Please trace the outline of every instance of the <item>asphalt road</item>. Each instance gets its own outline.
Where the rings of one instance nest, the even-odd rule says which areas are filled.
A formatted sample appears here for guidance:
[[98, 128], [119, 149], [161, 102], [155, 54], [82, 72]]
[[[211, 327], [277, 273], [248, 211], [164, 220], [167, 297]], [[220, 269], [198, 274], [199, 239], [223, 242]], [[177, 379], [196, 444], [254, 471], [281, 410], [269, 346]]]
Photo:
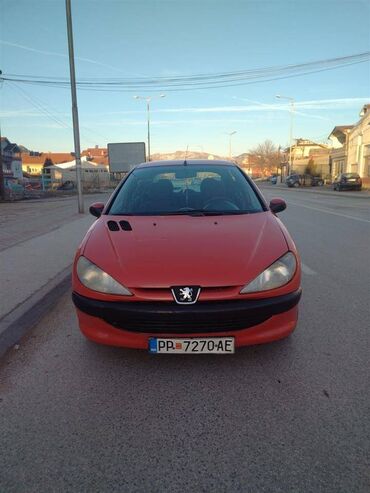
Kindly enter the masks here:
[[144, 352], [98, 346], [88, 342], [79, 334], [69, 294], [62, 296], [55, 308], [20, 345], [3, 359], [0, 369], [0, 492], [7, 492], [218, 492], [344, 492], [370, 492], [370, 335], [369, 318], [370, 266], [370, 201], [366, 199], [333, 197], [301, 191], [283, 191], [264, 186], [266, 196], [279, 195], [287, 198], [288, 209], [280, 215], [299, 247], [303, 262], [303, 294], [298, 329], [289, 339], [268, 345], [239, 349], [234, 356], [153, 356]]

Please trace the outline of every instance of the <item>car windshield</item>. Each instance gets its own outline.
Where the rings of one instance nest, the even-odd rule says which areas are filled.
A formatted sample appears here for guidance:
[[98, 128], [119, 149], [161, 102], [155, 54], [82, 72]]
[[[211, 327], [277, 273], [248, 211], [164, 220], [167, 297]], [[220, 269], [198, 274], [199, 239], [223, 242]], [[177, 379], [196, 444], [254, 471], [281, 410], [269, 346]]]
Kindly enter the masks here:
[[356, 173], [344, 173], [343, 176], [347, 178], [357, 178], [360, 176]]
[[226, 165], [193, 165], [158, 166], [139, 168], [131, 173], [119, 191], [110, 207], [108, 214], [115, 215], [168, 215], [177, 214], [192, 215], [243, 214], [260, 212], [264, 210], [263, 205], [245, 176], [237, 167]]

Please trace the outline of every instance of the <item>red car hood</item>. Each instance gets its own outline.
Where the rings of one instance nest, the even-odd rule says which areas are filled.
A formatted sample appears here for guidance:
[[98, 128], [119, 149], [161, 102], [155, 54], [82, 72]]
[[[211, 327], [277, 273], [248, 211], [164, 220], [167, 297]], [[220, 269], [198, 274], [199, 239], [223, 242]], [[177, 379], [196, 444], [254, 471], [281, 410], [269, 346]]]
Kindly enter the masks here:
[[[163, 288], [175, 285], [197, 285], [214, 287], [243, 285], [252, 280], [267, 267], [287, 251], [287, 243], [277, 220], [271, 212], [263, 212], [248, 215], [192, 217], [188, 216], [103, 216], [97, 220], [91, 229], [83, 252], [85, 256], [128, 288]], [[121, 220], [129, 221], [133, 231], [110, 231], [106, 223], [113, 220], [117, 222]]]

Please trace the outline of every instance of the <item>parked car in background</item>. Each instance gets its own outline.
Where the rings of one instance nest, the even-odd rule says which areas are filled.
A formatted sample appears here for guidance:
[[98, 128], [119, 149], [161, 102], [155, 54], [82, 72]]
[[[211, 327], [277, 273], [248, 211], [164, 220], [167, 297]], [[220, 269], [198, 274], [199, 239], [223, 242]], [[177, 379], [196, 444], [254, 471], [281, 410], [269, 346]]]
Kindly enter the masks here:
[[67, 180], [59, 186], [58, 185], [57, 190], [73, 190], [75, 187], [74, 182], [70, 180]]
[[362, 188], [362, 181], [360, 176], [356, 173], [341, 173], [336, 176], [333, 182], [333, 189], [338, 191], [347, 190], [356, 190], [360, 191]]
[[31, 180], [28, 178], [26, 178], [23, 180], [25, 192], [26, 191], [40, 191], [42, 188], [41, 181], [37, 179]]
[[324, 182], [324, 180], [320, 177], [310, 175], [306, 174], [300, 175], [302, 174], [290, 174], [292, 175], [288, 175], [286, 179], [286, 183], [288, 187], [304, 187], [319, 186], [323, 186]]

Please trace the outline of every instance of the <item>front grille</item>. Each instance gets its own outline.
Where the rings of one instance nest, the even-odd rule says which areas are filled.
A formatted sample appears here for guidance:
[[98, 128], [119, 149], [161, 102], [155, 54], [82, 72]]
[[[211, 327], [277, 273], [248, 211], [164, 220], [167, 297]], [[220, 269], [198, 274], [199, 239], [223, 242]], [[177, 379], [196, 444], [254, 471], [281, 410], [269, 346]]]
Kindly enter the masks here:
[[292, 309], [298, 302], [301, 295], [300, 289], [295, 292], [285, 295], [272, 298], [250, 300], [246, 299], [225, 301], [215, 301], [199, 302], [193, 305], [179, 305], [174, 302], [110, 302], [90, 299], [73, 292], [73, 300], [77, 308], [88, 314], [102, 319], [116, 328], [139, 333], [163, 333], [172, 334], [212, 332], [224, 332], [245, 329], [262, 323], [274, 315]]
[[169, 314], [167, 317], [160, 313], [159, 316], [151, 315], [150, 318], [137, 316], [133, 319], [130, 317], [125, 316], [117, 318], [111, 317], [104, 318], [107, 322], [117, 328], [123, 329], [136, 332], [167, 333], [178, 333], [176, 334], [186, 333], [220, 332], [245, 329], [261, 323], [270, 318], [270, 315], [261, 314], [257, 316], [243, 315], [238, 316], [220, 315], [216, 317], [208, 314], [206, 319], [198, 314], [191, 314], [189, 318], [183, 314]]

